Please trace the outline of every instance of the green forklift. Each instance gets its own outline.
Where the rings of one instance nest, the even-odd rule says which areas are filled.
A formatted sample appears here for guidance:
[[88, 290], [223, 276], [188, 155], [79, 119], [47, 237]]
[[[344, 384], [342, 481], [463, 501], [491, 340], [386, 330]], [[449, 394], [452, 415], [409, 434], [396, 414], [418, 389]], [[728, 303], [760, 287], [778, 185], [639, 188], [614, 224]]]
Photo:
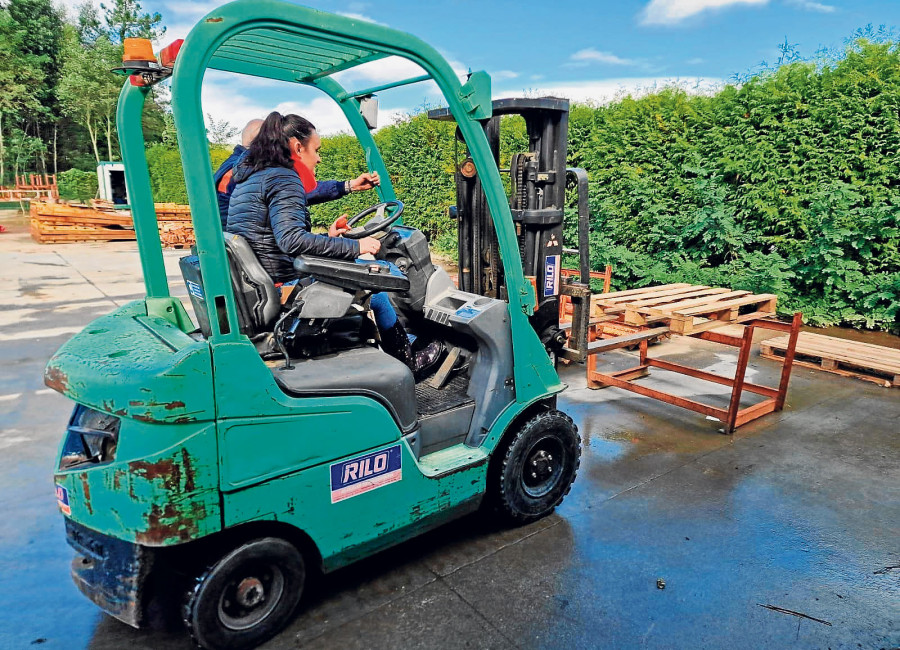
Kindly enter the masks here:
[[[137, 628], [148, 625], [153, 603], [181, 597], [183, 620], [196, 643], [205, 648], [253, 648], [278, 632], [294, 616], [311, 575], [333, 571], [477, 509], [491, 509], [512, 524], [528, 523], [551, 513], [569, 491], [579, 466], [581, 442], [571, 418], [556, 409], [556, 396], [564, 389], [548, 352], [559, 340], [551, 308], [538, 308], [559, 293], [560, 192], [566, 170], [549, 173], [540, 164], [564, 165], [566, 151], [522, 157], [522, 178], [539, 204], [525, 210], [526, 185], [511, 209], [488, 132], [497, 125], [488, 74], [476, 71], [463, 84], [438, 52], [415, 37], [382, 26], [273, 0], [240, 0], [213, 10], [185, 38], [154, 56], [127, 54], [116, 117], [147, 296], [96, 320], [65, 344], [47, 364], [45, 383], [75, 402], [54, 475], [68, 541], [76, 551], [71, 573], [78, 588], [106, 612]], [[351, 236], [382, 236], [379, 259], [348, 262], [300, 255], [294, 267], [307, 280], [286, 305], [246, 242], [221, 228], [200, 98], [201, 83], [208, 68], [313, 86], [337, 102], [356, 134], [370, 169], [380, 175], [379, 204], [353, 217]], [[474, 281], [466, 268], [460, 288], [432, 261], [424, 233], [401, 223], [403, 209], [371, 133], [372, 97], [377, 91], [430, 80], [442, 91], [448, 108], [435, 119], [454, 119], [467, 149], [465, 183], [477, 178], [481, 230], [490, 227], [491, 281]], [[141, 123], [143, 104], [154, 83], [171, 79], [172, 104], [196, 237], [196, 252], [180, 261], [196, 323], [169, 290], [152, 197]], [[441, 340], [450, 352], [437, 371], [417, 382], [407, 366], [379, 349], [366, 311], [372, 292], [387, 292], [410, 329], [424, 340]], [[420, 65], [425, 74], [372, 88], [346, 90], [333, 74], [393, 55]], [[549, 137], [559, 137], [560, 104], [532, 105], [518, 108], [549, 117]], [[533, 271], [534, 283], [523, 272], [523, 245]]]

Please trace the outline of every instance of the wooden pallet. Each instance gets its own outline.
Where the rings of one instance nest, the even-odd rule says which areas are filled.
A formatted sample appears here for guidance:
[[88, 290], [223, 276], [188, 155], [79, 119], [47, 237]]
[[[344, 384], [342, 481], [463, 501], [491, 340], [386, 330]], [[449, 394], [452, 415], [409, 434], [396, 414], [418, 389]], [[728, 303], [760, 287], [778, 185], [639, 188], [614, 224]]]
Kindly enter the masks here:
[[[900, 387], [900, 350], [886, 347], [805, 332], [801, 332], [799, 336], [794, 363], [806, 367], [822, 370], [843, 376], [853, 377], [876, 383], [888, 387]], [[777, 360], [783, 360], [788, 337], [779, 337], [761, 342], [761, 357]]]
[[[37, 243], [58, 243], [82, 241], [111, 241], [132, 240], [136, 239], [131, 211], [119, 209], [109, 202], [94, 200], [90, 206], [42, 202], [33, 202], [31, 206], [31, 236]], [[169, 248], [189, 248], [195, 241], [189, 206], [170, 203], [156, 203], [155, 207], [162, 246]]]
[[772, 294], [753, 294], [747, 291], [682, 283], [668, 284], [597, 295], [592, 297], [592, 318], [601, 315], [621, 315], [625, 325], [646, 326], [656, 323], [666, 323], [673, 333], [688, 335], [701, 332], [730, 323], [738, 323], [775, 316], [777, 297]]

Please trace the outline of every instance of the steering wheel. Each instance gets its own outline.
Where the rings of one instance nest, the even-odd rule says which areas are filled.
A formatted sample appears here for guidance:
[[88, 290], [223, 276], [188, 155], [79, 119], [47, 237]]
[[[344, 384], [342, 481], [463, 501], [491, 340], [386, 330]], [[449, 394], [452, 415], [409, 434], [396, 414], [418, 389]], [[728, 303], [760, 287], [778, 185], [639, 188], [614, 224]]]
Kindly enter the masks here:
[[[349, 239], [361, 239], [389, 229], [399, 218], [405, 208], [401, 201], [394, 200], [373, 205], [348, 219], [347, 225], [353, 229], [341, 235]], [[375, 217], [369, 220], [362, 227], [352, 227], [358, 222], [373, 213], [377, 213]], [[396, 211], [389, 215], [384, 214], [388, 208], [396, 208]]]

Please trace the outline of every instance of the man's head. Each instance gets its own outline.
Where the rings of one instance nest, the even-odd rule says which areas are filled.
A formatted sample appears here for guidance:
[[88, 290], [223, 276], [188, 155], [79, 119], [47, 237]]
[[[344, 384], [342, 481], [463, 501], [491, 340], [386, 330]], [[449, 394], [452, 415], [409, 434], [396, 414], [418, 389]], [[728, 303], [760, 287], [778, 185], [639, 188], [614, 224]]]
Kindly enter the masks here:
[[247, 123], [242, 132], [241, 145], [248, 148], [256, 137], [264, 120], [260, 119], [254, 119]]

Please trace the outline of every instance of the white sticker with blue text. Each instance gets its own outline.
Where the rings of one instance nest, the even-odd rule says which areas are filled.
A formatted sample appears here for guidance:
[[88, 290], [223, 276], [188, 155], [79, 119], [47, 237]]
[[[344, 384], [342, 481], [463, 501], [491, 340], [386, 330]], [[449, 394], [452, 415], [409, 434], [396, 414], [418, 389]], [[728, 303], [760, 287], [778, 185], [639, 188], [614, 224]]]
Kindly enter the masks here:
[[345, 500], [398, 481], [402, 480], [402, 465], [401, 446], [398, 444], [383, 450], [375, 452], [349, 460], [330, 465], [331, 492], [331, 502], [336, 503]]
[[545, 258], [544, 288], [543, 293], [544, 297], [556, 295], [558, 291], [560, 276], [560, 255], [552, 255]]

